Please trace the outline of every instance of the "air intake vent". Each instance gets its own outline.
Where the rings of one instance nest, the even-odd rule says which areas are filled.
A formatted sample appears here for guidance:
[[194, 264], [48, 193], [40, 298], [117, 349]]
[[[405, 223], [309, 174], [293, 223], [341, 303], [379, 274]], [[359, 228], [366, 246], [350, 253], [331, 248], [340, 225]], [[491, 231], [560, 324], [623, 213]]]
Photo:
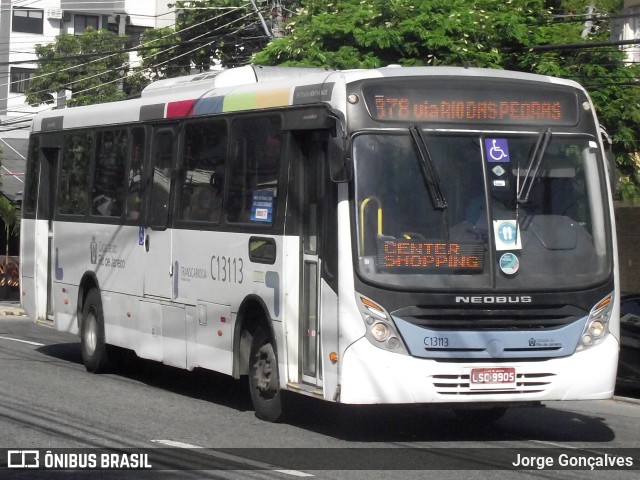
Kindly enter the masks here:
[[478, 308], [407, 307], [392, 314], [415, 325], [434, 330], [460, 331], [469, 330], [532, 330], [553, 329], [568, 325], [586, 316], [587, 312], [573, 306], [568, 306], [535, 308], [529, 306], [525, 309], [504, 308], [496, 307], [489, 308], [485, 306]]
[[476, 390], [470, 388], [470, 375], [434, 375], [432, 378], [432, 383], [438, 394], [450, 396], [475, 396], [480, 397], [489, 395], [512, 394], [531, 394], [544, 392], [549, 386], [553, 380], [555, 374], [549, 373], [528, 373], [524, 374], [518, 374], [515, 388], [476, 389]]

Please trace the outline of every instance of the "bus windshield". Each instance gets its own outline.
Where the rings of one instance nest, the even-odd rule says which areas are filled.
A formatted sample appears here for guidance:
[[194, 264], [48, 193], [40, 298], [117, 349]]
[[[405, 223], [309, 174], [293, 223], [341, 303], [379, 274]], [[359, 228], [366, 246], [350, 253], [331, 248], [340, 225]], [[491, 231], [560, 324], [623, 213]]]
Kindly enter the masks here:
[[[606, 280], [610, 272], [610, 237], [606, 229], [605, 189], [597, 139], [587, 135], [570, 135], [543, 130], [535, 132], [421, 132], [420, 142], [407, 131], [361, 133], [353, 139], [354, 149], [358, 264], [360, 275], [366, 280], [385, 285], [414, 289], [457, 288], [461, 290], [542, 290], [550, 288], [582, 288]], [[435, 186], [440, 190], [442, 199], [436, 202], [432, 190]], [[423, 168], [426, 155], [430, 166], [430, 174]]]

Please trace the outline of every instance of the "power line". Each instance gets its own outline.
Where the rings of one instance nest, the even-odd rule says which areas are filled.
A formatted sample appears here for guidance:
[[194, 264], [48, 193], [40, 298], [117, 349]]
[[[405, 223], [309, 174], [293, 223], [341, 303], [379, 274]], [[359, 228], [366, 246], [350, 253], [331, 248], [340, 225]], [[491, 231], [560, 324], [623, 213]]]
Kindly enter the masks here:
[[504, 50], [508, 52], [521, 51], [529, 50], [527, 51], [553, 51], [586, 49], [599, 47], [618, 46], [631, 45], [640, 44], [640, 39], [632, 39], [628, 40], [615, 40], [572, 43], [564, 44], [558, 44], [538, 45], [528, 46], [512, 47]]
[[[79, 68], [105, 60], [108, 58], [122, 53], [122, 51], [117, 52], [110, 52], [107, 56], [103, 51], [90, 56], [98, 55], [102, 55], [102, 57], [79, 65], [74, 65], [55, 72], [47, 73], [30, 78], [39, 78], [52, 75], [57, 73]], [[199, 23], [189, 26], [175, 32], [172, 32], [157, 39], [151, 40], [142, 44], [142, 46], [147, 46], [152, 43], [162, 40], [176, 34], [183, 33], [191, 29], [205, 24], [211, 21], [219, 19], [231, 12], [229, 12], [222, 14], [203, 21]], [[7, 96], [6, 101], [14, 98], [21, 98], [21, 95], [17, 95], [13, 97]], [[153, 55], [155, 56], [164, 53], [169, 50], [164, 50]], [[42, 93], [48, 90], [32, 92], [30, 93], [34, 94]], [[163, 48], [163, 44], [149, 48]], [[179, 44], [173, 44], [170, 48], [175, 48]], [[227, 25], [223, 25], [216, 30], [223, 28]], [[73, 58], [79, 58], [77, 56]], [[130, 65], [133, 62], [129, 62]], [[16, 82], [10, 82], [11, 84]]]

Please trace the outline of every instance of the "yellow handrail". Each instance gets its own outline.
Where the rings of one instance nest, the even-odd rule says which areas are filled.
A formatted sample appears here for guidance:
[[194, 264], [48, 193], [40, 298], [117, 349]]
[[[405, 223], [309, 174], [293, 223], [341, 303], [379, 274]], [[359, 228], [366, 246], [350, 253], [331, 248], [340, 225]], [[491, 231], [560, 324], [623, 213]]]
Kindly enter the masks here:
[[361, 203], [360, 211], [361, 231], [361, 250], [364, 251], [365, 235], [365, 231], [364, 212], [367, 205], [370, 201], [374, 201], [378, 205], [377, 211], [378, 229], [377, 231], [378, 235], [382, 235], [382, 229], [383, 213], [382, 209], [381, 202], [376, 196], [371, 196], [364, 199]]

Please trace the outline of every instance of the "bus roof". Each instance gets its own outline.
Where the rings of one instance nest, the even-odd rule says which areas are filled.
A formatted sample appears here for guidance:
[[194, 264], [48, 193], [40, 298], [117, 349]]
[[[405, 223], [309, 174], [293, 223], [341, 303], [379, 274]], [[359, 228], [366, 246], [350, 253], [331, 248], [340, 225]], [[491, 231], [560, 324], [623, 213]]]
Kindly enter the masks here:
[[[320, 68], [284, 67], [249, 66], [157, 81], [146, 87], [138, 99], [76, 107], [39, 113], [34, 119], [31, 131], [35, 132], [146, 121], [195, 116], [208, 114], [325, 102], [337, 106], [344, 105], [345, 87], [352, 82], [373, 78], [394, 77], [439, 76], [503, 78], [569, 85], [575, 88], [581, 88], [579, 84], [569, 80], [520, 72], [491, 69], [452, 67], [411, 67], [391, 66], [382, 68], [336, 71]], [[343, 89], [335, 89], [336, 84], [342, 85]]]

